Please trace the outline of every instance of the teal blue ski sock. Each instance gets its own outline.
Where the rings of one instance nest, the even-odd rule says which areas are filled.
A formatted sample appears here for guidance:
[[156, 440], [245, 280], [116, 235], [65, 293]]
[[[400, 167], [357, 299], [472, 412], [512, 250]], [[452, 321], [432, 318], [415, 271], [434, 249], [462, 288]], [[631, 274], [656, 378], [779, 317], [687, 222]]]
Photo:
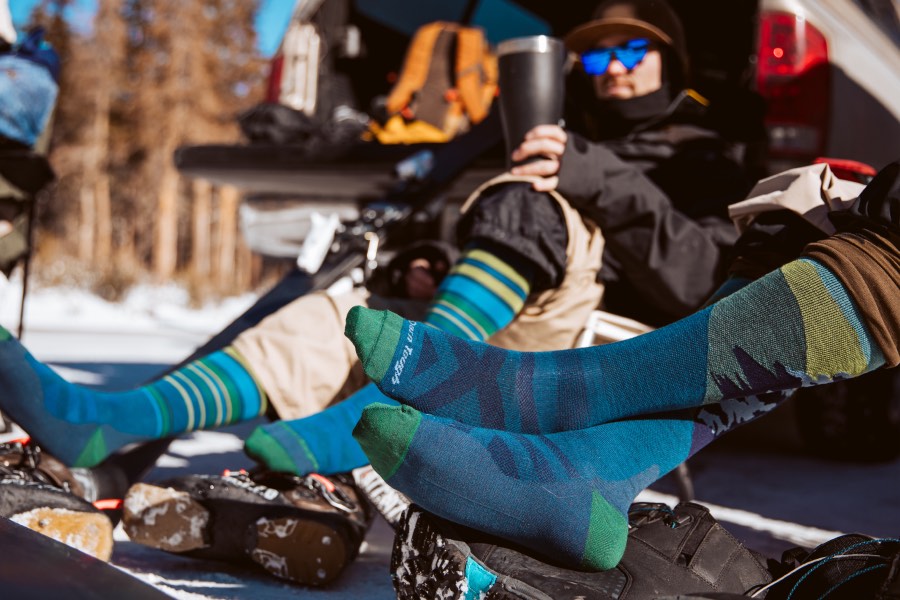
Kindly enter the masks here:
[[520, 353], [457, 338], [386, 312], [355, 308], [348, 315], [346, 333], [354, 343], [367, 374], [388, 395], [422, 411], [480, 427], [526, 433], [544, 433], [580, 429], [631, 416], [700, 406], [730, 398], [754, 395], [856, 376], [882, 366], [885, 360], [845, 288], [831, 272], [812, 260], [800, 259], [782, 267], [703, 310], [669, 326], [626, 341], [603, 346], [554, 352]]
[[425, 509], [447, 519], [501, 537], [576, 568], [607, 569], [614, 567], [622, 556], [628, 529], [626, 513], [635, 495], [723, 433], [772, 409], [781, 398], [774, 397], [764, 400], [727, 402], [708, 409], [693, 409], [649, 419], [637, 419], [609, 423], [586, 429], [543, 435], [527, 435], [474, 427], [419, 412], [410, 407], [374, 404], [367, 408], [353, 433], [377, 470], [389, 484]]
[[70, 466], [83, 467], [95, 466], [113, 452], [130, 443], [165, 437], [193, 430], [214, 428], [254, 418], [264, 413], [267, 405], [266, 395], [255, 381], [242, 357], [231, 347], [215, 352], [140, 388], [122, 392], [97, 391], [67, 382], [47, 366], [37, 360], [6, 330], [0, 327], [0, 407], [43, 448]]
[[248, 455], [271, 470], [302, 475], [313, 473], [328, 475], [346, 472], [370, 462], [352, 435], [352, 431], [366, 406], [378, 402], [395, 405], [394, 401], [386, 397], [373, 384], [369, 384], [340, 403], [314, 415], [289, 421], [278, 421], [255, 428], [245, 442], [245, 450]]

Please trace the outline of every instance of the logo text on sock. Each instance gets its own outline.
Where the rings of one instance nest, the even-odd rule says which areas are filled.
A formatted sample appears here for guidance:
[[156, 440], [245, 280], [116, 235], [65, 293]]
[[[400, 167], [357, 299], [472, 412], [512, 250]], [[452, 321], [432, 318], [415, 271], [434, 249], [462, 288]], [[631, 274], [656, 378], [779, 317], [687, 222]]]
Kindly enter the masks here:
[[391, 379], [392, 384], [397, 385], [400, 381], [400, 377], [404, 369], [406, 361], [413, 354], [413, 348], [412, 344], [414, 331], [417, 322], [409, 322], [408, 331], [406, 339], [408, 343], [404, 347], [400, 357], [394, 366], [394, 373]]

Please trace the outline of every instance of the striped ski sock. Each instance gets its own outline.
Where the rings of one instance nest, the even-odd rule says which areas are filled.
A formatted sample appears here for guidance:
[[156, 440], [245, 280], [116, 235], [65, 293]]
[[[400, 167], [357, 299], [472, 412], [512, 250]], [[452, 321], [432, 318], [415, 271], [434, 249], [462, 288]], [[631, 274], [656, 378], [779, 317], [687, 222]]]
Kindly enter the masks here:
[[311, 473], [329, 475], [346, 472], [369, 463], [368, 459], [351, 434], [364, 409], [372, 403], [396, 404], [393, 400], [386, 398], [373, 384], [368, 384], [345, 400], [318, 413], [299, 419], [276, 422], [256, 427], [245, 441], [244, 450], [250, 457], [274, 471], [305, 475]]
[[[525, 263], [499, 250], [475, 246], [468, 249], [443, 281], [426, 316], [426, 323], [443, 329], [452, 337], [458, 336], [473, 340], [480, 340], [507, 325], [520, 310], [529, 292], [531, 271]], [[365, 408], [374, 402], [395, 403], [370, 384], [342, 402], [319, 413], [305, 418], [263, 425], [255, 429], [245, 442], [245, 450], [251, 457], [273, 470], [303, 475], [313, 472], [328, 475], [347, 471], [368, 464], [368, 460], [351, 433]]]
[[523, 307], [531, 288], [532, 270], [528, 264], [510, 253], [497, 249], [486, 250], [476, 246], [464, 253], [454, 266], [439, 288], [426, 316], [425, 322], [443, 331], [464, 339], [483, 341], [510, 323]]
[[596, 347], [555, 352], [520, 353], [462, 340], [385, 312], [354, 308], [348, 316], [346, 334], [353, 340], [367, 374], [388, 395], [419, 410], [472, 425], [517, 432], [542, 433], [580, 429], [626, 417], [699, 406], [723, 400], [822, 383], [856, 376], [884, 365], [884, 358], [843, 285], [832, 273], [814, 261], [799, 258], [688, 318], [650, 333], [623, 342]]
[[143, 387], [123, 392], [100, 392], [67, 382], [46, 365], [38, 361], [6, 330], [0, 327], [0, 408], [33, 437], [43, 448], [69, 465], [79, 467], [95, 466], [113, 452], [130, 443], [169, 436], [192, 430], [215, 428], [254, 418], [266, 412], [267, 399], [238, 353], [230, 347], [193, 362]]
[[688, 410], [657, 417], [614, 422], [586, 429], [542, 435], [520, 434], [467, 426], [451, 420], [420, 413], [411, 407], [374, 404], [365, 410], [354, 434], [386, 482], [427, 510], [455, 522], [508, 539], [555, 560], [562, 560], [575, 568], [604, 569], [615, 567], [623, 554], [628, 529], [626, 511], [638, 493], [726, 431], [770, 411], [781, 398], [774, 396], [764, 399], [728, 401], [713, 407]]

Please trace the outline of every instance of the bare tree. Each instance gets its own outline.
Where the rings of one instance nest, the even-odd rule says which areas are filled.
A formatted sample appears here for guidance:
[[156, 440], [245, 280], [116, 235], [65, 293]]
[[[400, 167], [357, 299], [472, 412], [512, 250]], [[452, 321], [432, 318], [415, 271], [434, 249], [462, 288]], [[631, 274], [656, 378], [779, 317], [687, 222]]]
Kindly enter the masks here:
[[102, 265], [110, 265], [113, 257], [113, 245], [110, 158], [111, 149], [110, 130], [113, 103], [121, 83], [125, 51], [126, 27], [121, 12], [121, 3], [116, 0], [100, 0], [94, 22], [94, 36], [92, 40], [92, 53], [96, 66], [89, 81], [94, 97], [91, 131], [89, 135], [88, 151], [84, 154], [86, 180], [83, 189], [89, 197], [82, 200], [92, 202], [93, 223], [82, 223], [82, 235], [90, 236], [89, 240], [81, 240], [80, 247], [90, 252], [80, 258]]
[[231, 190], [211, 190], [206, 183], [185, 184], [173, 164], [173, 154], [181, 144], [235, 143], [240, 139], [235, 116], [260, 99], [264, 67], [256, 49], [253, 22], [258, 0], [98, 0], [92, 32], [71, 33], [62, 17], [70, 0], [43, 0], [34, 17], [46, 26], [64, 62], [51, 159], [59, 177], [52, 203], [58, 205], [45, 221], [86, 267], [142, 265], [160, 281], [182, 275], [209, 280], [221, 289], [233, 290], [238, 282], [245, 284], [250, 276], [260, 276], [258, 264], [238, 238], [236, 193]]

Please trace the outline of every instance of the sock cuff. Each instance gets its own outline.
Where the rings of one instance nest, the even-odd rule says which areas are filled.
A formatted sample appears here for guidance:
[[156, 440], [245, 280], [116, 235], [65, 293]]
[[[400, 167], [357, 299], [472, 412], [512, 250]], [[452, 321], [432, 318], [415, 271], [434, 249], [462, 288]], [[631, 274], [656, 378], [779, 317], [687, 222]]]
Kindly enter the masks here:
[[864, 322], [883, 354], [888, 367], [900, 365], [900, 305], [896, 301], [898, 288], [900, 284], [900, 245], [894, 238], [882, 236], [875, 232], [862, 231], [854, 233], [844, 232], [806, 247], [804, 256], [822, 265], [834, 274], [846, 288], [849, 296], [856, 302]]

